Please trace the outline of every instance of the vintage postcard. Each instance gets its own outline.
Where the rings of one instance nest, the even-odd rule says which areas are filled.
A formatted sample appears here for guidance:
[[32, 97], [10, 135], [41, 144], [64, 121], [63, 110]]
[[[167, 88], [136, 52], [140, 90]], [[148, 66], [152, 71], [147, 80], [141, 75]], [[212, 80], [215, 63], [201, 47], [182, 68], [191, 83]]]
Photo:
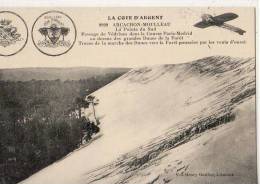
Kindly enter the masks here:
[[256, 105], [256, 47], [255, 8], [251, 7], [120, 7], [28, 8], [0, 8], [0, 184], [186, 184], [257, 184]]

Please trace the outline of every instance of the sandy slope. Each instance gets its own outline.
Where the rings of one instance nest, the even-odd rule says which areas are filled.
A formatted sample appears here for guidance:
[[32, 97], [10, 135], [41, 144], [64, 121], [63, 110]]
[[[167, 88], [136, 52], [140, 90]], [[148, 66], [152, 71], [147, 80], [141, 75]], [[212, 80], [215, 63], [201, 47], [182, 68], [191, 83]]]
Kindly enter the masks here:
[[[160, 184], [166, 183], [179, 184], [198, 184], [203, 183], [221, 184], [225, 183], [232, 184], [240, 183], [247, 184], [252, 184], [256, 183], [257, 170], [256, 169], [256, 162], [255, 113], [255, 107], [254, 109], [255, 98], [253, 98], [248, 101], [240, 105], [234, 110], [237, 116], [236, 120], [231, 123], [223, 125], [211, 130], [205, 132], [195, 139], [174, 149], [164, 152], [156, 159], [150, 161], [147, 165], [140, 168], [126, 177], [124, 173], [118, 178], [124, 178], [125, 183], [145, 184], [149, 183]], [[94, 182], [96, 184], [115, 183], [121, 180], [116, 177], [111, 176]], [[231, 175], [233, 176], [225, 176], [222, 174]]]
[[[96, 106], [97, 114], [101, 122], [102, 136], [84, 149], [75, 151], [64, 159], [46, 168], [21, 183], [30, 184], [43, 184], [47, 183], [60, 184], [109, 183], [166, 183], [175, 180], [181, 183], [187, 183], [187, 177], [176, 177], [176, 171], [173, 166], [169, 166], [170, 172], [167, 180], [164, 170], [176, 160], [177, 165], [185, 165], [179, 169], [185, 169], [192, 172], [199, 172], [203, 169], [214, 172], [218, 169], [222, 169], [226, 172], [234, 172], [234, 168], [239, 168], [239, 172], [234, 173], [241, 174], [248, 168], [254, 177], [255, 165], [253, 161], [255, 157], [254, 139], [255, 135], [254, 106], [254, 101], [250, 100], [248, 107], [244, 108], [243, 102], [249, 101], [255, 93], [255, 64], [254, 59], [238, 59], [217, 56], [203, 59], [189, 63], [176, 65], [165, 65], [133, 69], [112, 83], [95, 92], [94, 95], [100, 100], [100, 104]], [[160, 147], [174, 138], [189, 127], [205, 122], [207, 118], [220, 119], [222, 125], [221, 118], [234, 112], [236, 120], [227, 124], [218, 126], [216, 130], [211, 129], [191, 137], [186, 143], [168, 150]], [[204, 181], [200, 176], [191, 181]], [[86, 109], [86, 115], [91, 117], [91, 113]], [[145, 160], [143, 155], [148, 155], [149, 160]], [[151, 160], [149, 153], [155, 153]], [[254, 119], [246, 121], [250, 116]], [[235, 113], [242, 108], [241, 113]], [[244, 146], [239, 153], [240, 146]], [[142, 175], [143, 171], [148, 173]], [[234, 181], [243, 181], [234, 179]]]

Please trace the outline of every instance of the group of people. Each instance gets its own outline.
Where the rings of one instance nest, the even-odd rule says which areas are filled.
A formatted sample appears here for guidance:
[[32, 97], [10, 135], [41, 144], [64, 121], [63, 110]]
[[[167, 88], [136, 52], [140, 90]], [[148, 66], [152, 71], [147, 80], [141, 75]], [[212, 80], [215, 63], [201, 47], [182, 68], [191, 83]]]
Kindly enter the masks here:
[[221, 124], [226, 123], [233, 120], [236, 117], [230, 112], [227, 113], [219, 117], [211, 117], [204, 119], [203, 119], [191, 126], [181, 131], [172, 139], [166, 142], [165, 141], [162, 145], [161, 144], [157, 150], [153, 150], [152, 149], [150, 153], [144, 155], [143, 157], [137, 158], [133, 161], [130, 165], [134, 166], [134, 168], [139, 167], [150, 160], [155, 157], [161, 152], [165, 150], [170, 149], [181, 144], [185, 141], [189, 140], [190, 138], [196, 134], [198, 134], [207, 130], [208, 129], [213, 128]]
[[205, 119], [203, 119], [197, 122], [193, 125], [189, 127], [184, 130], [179, 132], [175, 138], [170, 141], [169, 142], [166, 146], [162, 146], [162, 149], [165, 149], [165, 147], [172, 147], [180, 143], [181, 142], [186, 140], [190, 138], [196, 134], [202, 133], [208, 129], [210, 129], [220, 125], [224, 123], [227, 123], [233, 120], [234, 120], [235, 116], [233, 113], [229, 112], [226, 113], [221, 116], [217, 117], [212, 116]]

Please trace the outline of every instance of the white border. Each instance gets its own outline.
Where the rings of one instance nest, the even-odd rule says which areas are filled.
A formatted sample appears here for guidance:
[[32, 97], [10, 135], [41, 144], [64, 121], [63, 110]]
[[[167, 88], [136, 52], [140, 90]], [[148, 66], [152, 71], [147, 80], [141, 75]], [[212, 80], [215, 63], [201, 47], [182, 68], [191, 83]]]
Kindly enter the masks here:
[[232, 7], [245, 6], [256, 7], [259, 1], [255, 0], [99, 0], [101, 1], [93, 0], [0, 0], [0, 3], [2, 7], [18, 7], [16, 6], [23, 7], [27, 6], [34, 7], [40, 7], [38, 6], [45, 7], [57, 6], [61, 7], [92, 6], [90, 7], [97, 6], [104, 6], [108, 7], [119, 6], [150, 6], [148, 7], [155, 6], [201, 6], [199, 7], [206, 6], [225, 6]]

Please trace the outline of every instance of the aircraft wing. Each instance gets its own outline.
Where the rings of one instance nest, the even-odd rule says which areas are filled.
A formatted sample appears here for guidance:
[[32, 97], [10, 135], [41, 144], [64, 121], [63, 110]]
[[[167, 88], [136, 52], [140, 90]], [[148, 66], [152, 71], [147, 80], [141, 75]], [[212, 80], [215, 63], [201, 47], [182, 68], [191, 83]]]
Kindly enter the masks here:
[[233, 13], [226, 13], [219, 15], [212, 18], [218, 22], [223, 22], [224, 24], [224, 22], [232, 20], [238, 17], [238, 15]]
[[237, 27], [227, 24], [223, 23], [225, 24], [223, 24], [220, 26], [218, 27], [221, 27], [225, 29], [227, 29], [231, 31], [235, 32], [241, 35], [243, 35], [246, 31], [243, 30]]
[[199, 22], [193, 25], [196, 27], [201, 28], [206, 28], [213, 25], [211, 24], [213, 23], [205, 22], [207, 21], [203, 21]]

